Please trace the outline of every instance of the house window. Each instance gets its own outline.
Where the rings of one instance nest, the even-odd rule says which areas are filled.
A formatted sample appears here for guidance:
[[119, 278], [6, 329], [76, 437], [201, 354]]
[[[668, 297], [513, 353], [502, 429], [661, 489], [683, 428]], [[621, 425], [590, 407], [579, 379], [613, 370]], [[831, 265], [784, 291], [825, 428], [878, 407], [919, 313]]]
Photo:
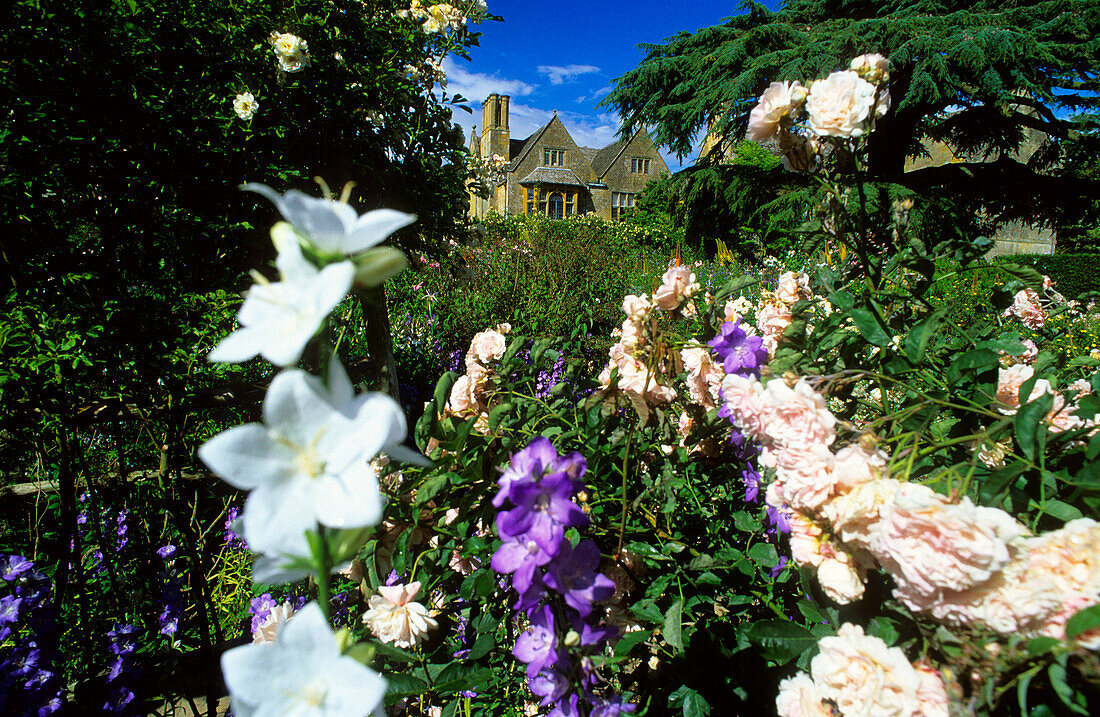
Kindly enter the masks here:
[[544, 166], [565, 166], [565, 150], [561, 149], [544, 148]]
[[631, 159], [631, 172], [637, 174], [648, 174], [651, 160], [648, 158], [635, 157]]
[[580, 195], [576, 192], [565, 190], [548, 191], [537, 187], [526, 187], [525, 190], [526, 214], [540, 214], [545, 215], [552, 219], [561, 219], [569, 217], [576, 213]]
[[612, 192], [612, 198], [611, 215], [613, 220], [617, 220], [624, 219], [628, 210], [635, 206], [635, 194]]
[[564, 216], [564, 199], [562, 194], [558, 192], [550, 193], [548, 205], [548, 216], [552, 219], [562, 219]]

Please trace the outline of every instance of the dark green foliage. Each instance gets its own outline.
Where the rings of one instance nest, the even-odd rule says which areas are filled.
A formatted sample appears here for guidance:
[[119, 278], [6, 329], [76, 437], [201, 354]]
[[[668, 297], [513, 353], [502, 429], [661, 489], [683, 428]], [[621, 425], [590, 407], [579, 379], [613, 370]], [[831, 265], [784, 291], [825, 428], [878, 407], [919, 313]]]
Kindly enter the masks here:
[[[757, 3], [744, 3], [745, 14], [729, 19], [725, 24], [675, 36], [662, 45], [646, 45], [647, 59], [622, 77], [605, 102], [620, 112], [629, 127], [648, 126], [656, 143], [687, 156], [698, 133], [709, 131], [717, 141], [709, 161], [718, 161], [743, 137], [749, 112], [770, 82], [784, 80], [809, 81], [847, 67], [852, 56], [875, 51], [890, 57], [892, 107], [872, 135], [869, 179], [903, 185], [931, 204], [955, 205], [950, 214], [964, 220], [955, 228], [970, 237], [987, 232], [971, 225], [980, 210], [992, 225], [1013, 219], [1049, 223], [1066, 215], [1079, 216], [1096, 184], [1076, 176], [1044, 173], [1066, 154], [1080, 124], [1062, 117], [1068, 112], [1092, 112], [1099, 104], [1100, 6], [1089, 0], [1029, 2], [881, 2], [795, 0], [774, 12]], [[742, 197], [747, 191], [777, 196], [801, 185], [801, 179], [778, 171], [712, 174], [704, 169], [685, 181], [704, 185], [697, 191], [682, 191], [688, 214], [717, 215], [720, 222], [747, 224], [762, 205]], [[904, 173], [906, 158], [923, 156], [925, 138], [943, 141], [967, 158], [961, 162]], [[1033, 129], [1039, 131], [1040, 150], [1025, 164], [1013, 156]], [[716, 190], [720, 182], [736, 185], [723, 196]]]
[[1068, 299], [1073, 299], [1085, 292], [1100, 292], [1100, 254], [1056, 254], [1054, 255], [1018, 255], [998, 257], [995, 263], [1015, 263], [1033, 267], [1042, 274], [1049, 276], [1053, 282], [1055, 288]]

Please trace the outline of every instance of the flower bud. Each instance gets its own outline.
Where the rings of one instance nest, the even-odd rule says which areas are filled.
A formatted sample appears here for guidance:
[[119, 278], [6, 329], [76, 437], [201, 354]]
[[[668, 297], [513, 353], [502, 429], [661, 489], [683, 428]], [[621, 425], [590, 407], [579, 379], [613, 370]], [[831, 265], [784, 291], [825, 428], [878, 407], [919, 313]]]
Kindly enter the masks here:
[[408, 261], [404, 253], [397, 249], [390, 247], [375, 247], [352, 258], [356, 268], [354, 280], [356, 286], [371, 287], [377, 286], [403, 271], [408, 265]]
[[576, 647], [580, 642], [580, 635], [576, 630], [570, 629], [563, 640], [566, 647]]

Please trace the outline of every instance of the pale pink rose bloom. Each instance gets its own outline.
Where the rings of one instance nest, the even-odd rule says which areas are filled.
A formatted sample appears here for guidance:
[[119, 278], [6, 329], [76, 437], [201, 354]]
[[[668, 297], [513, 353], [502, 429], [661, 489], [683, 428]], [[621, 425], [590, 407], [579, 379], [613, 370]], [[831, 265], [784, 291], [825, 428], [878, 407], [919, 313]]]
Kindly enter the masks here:
[[1039, 578], [1053, 583], [1061, 597], [1060, 609], [1048, 619], [1044, 632], [1064, 639], [1064, 624], [1077, 610], [1100, 602], [1100, 524], [1088, 518], [1081, 518], [1069, 522], [1062, 529], [1049, 532], [1029, 541], [1025, 568], [1022, 574], [1028, 579]]
[[756, 317], [756, 324], [761, 336], [764, 340], [764, 345], [773, 356], [779, 340], [788, 326], [792, 323], [793, 318], [787, 305], [781, 302], [776, 301], [765, 303], [758, 311]]
[[506, 350], [507, 343], [503, 334], [493, 330], [486, 330], [475, 335], [471, 342], [465, 361], [468, 367], [475, 362], [479, 362], [484, 365], [501, 358]]
[[696, 294], [700, 287], [690, 267], [681, 265], [670, 268], [662, 275], [662, 285], [654, 292], [653, 303], [659, 308], [666, 311], [671, 311], [679, 308], [682, 303]]
[[[1007, 369], [999, 368], [998, 385], [995, 396], [998, 403], [997, 410], [1006, 415], [1014, 415], [1020, 406], [1019, 397], [1019, 390], [1024, 383], [1033, 377], [1034, 369], [1026, 364], [1015, 364]], [[1050, 383], [1044, 379], [1040, 379], [1035, 382], [1027, 402], [1035, 400], [1044, 393], [1051, 392]]]
[[1027, 528], [999, 509], [976, 506], [966, 496], [958, 503], [949, 503], [945, 497], [916, 484], [904, 484], [892, 504], [883, 514], [878, 543], [873, 549], [881, 564], [896, 579], [898, 595], [933, 597], [945, 591], [964, 591], [984, 582], [1007, 565], [1015, 553], [1010, 544], [1029, 534]]
[[836, 453], [834, 470], [836, 489], [842, 492], [848, 491], [857, 486], [879, 478], [884, 474], [889, 458], [887, 454], [880, 450], [867, 451], [860, 444], [856, 443], [843, 447]]
[[870, 550], [877, 545], [882, 515], [893, 502], [902, 485], [898, 480], [886, 478], [871, 481], [859, 485], [829, 502], [821, 510], [823, 517], [830, 523], [835, 534], [846, 544], [866, 550]]
[[764, 386], [758, 379], [729, 373], [722, 380], [720, 392], [722, 400], [731, 413], [731, 417], [738, 427], [755, 441], [760, 442], [766, 439], [765, 410], [763, 395]]
[[495, 327], [495, 332], [502, 334], [509, 334], [511, 331], [511, 327], [510, 323], [505, 322], [500, 324]]
[[862, 627], [846, 622], [840, 628], [837, 635], [823, 638], [818, 643], [819, 653], [811, 660], [811, 674], [825, 699], [832, 700], [845, 717], [911, 717], [919, 708], [918, 691], [922, 680], [901, 649], [887, 646], [880, 638], [865, 635]]
[[830, 74], [828, 78], [812, 82], [806, 104], [809, 115], [809, 126], [820, 136], [858, 137], [864, 133], [875, 98], [875, 87], [852, 71], [839, 71]]
[[770, 379], [761, 395], [764, 407], [764, 432], [769, 442], [781, 449], [792, 447], [803, 447], [817, 444], [828, 445], [834, 441], [836, 419], [826, 406], [825, 398], [811, 387], [804, 378], [800, 378], [793, 388], [781, 379]]
[[803, 299], [808, 299], [812, 294], [809, 284], [809, 276], [805, 273], [796, 273], [792, 271], [781, 273], [778, 279], [778, 287], [776, 291], [776, 297], [784, 303], [791, 304]]
[[628, 353], [632, 352], [645, 343], [644, 338], [641, 333], [639, 323], [627, 319], [622, 325], [621, 330], [621, 337], [619, 342], [624, 352]]
[[478, 416], [473, 425], [473, 431], [474, 431], [482, 435], [488, 435], [491, 433], [490, 428], [489, 416], [488, 412], [482, 411]]
[[790, 526], [789, 541], [792, 558], [796, 564], [817, 567], [827, 557], [826, 552], [830, 555], [834, 552], [831, 547], [825, 548], [827, 541], [823, 539], [823, 530], [801, 513], [795, 512], [790, 515]]
[[861, 54], [850, 62], [850, 69], [871, 83], [877, 84], [889, 79], [889, 73], [890, 61], [880, 53]]
[[1085, 395], [1092, 395], [1093, 392], [1091, 384], [1087, 379], [1077, 379], [1068, 385], [1067, 389], [1076, 393], [1078, 397]]
[[1067, 402], [1064, 396], [1059, 392], [1051, 391], [1054, 396], [1052, 406], [1046, 417], [1052, 432], [1058, 433], [1076, 429], [1084, 426], [1085, 422], [1074, 414], [1079, 406]]
[[836, 551], [833, 556], [825, 559], [817, 568], [817, 578], [827, 596], [836, 603], [844, 605], [858, 600], [863, 596], [865, 589], [865, 577], [864, 572], [851, 555], [843, 551]]
[[783, 485], [784, 494], [791, 506], [797, 509], [813, 513], [834, 495], [836, 487], [835, 458], [828, 446], [822, 443], [810, 443], [802, 445], [785, 445], [777, 454], [777, 478]]
[[721, 383], [725, 376], [724, 370], [720, 364], [715, 363], [706, 347], [691, 347], [681, 349], [681, 358], [688, 373], [686, 381], [691, 401], [705, 408], [714, 408], [719, 401], [719, 394]]
[[784, 679], [780, 684], [776, 702], [778, 717], [832, 717], [832, 710], [824, 703], [822, 695], [813, 680], [805, 673], [800, 673], [793, 677]]
[[452, 414], [461, 416], [476, 408], [476, 401], [472, 400], [470, 376], [464, 375], [458, 378], [452, 386], [447, 403], [447, 412]]
[[747, 135], [748, 139], [759, 142], [772, 137], [776, 132], [782, 119], [789, 115], [805, 101], [807, 94], [806, 88], [796, 81], [792, 83], [784, 82], [772, 82], [759, 99], [758, 103], [750, 112]]
[[1015, 294], [1013, 304], [1005, 310], [1004, 315], [1020, 318], [1027, 327], [1033, 330], [1044, 327], [1047, 316], [1046, 311], [1042, 308], [1039, 297], [1033, 289], [1025, 288]]
[[267, 617], [252, 633], [253, 644], [268, 643], [275, 642], [277, 636], [282, 627], [293, 615], [295, 610], [288, 601], [271, 609]]
[[630, 321], [638, 322], [644, 320], [653, 307], [647, 296], [643, 294], [642, 296], [627, 295], [624, 299], [622, 305], [622, 309]]
[[369, 600], [369, 608], [363, 616], [363, 622], [368, 625], [373, 635], [383, 642], [406, 648], [413, 647], [424, 639], [429, 631], [438, 627], [438, 623], [430, 616], [427, 609], [421, 604], [413, 601], [422, 586], [418, 580], [405, 585], [379, 586], [377, 595], [372, 595]]
[[912, 717], [949, 717], [949, 710], [948, 699], [941, 674], [927, 662], [921, 660], [913, 665], [920, 679], [920, 684], [917, 693], [920, 708]]

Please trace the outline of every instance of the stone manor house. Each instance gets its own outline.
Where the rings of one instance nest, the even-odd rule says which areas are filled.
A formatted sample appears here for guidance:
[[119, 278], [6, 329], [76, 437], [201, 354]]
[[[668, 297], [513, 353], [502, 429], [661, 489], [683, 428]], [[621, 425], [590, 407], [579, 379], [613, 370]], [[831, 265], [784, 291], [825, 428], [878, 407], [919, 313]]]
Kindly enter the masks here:
[[525, 139], [511, 139], [509, 127], [509, 96], [493, 93], [483, 103], [482, 131], [479, 139], [476, 126], [471, 133], [469, 149], [474, 158], [503, 157], [508, 163], [491, 184], [491, 195], [486, 199], [470, 193], [470, 215], [481, 219], [490, 209], [505, 214], [544, 214], [556, 220], [576, 214], [593, 213], [605, 219], [619, 219], [635, 202], [637, 196], [648, 182], [669, 174], [669, 169], [646, 132], [642, 131], [600, 149], [578, 146], [556, 114], [547, 124]]

